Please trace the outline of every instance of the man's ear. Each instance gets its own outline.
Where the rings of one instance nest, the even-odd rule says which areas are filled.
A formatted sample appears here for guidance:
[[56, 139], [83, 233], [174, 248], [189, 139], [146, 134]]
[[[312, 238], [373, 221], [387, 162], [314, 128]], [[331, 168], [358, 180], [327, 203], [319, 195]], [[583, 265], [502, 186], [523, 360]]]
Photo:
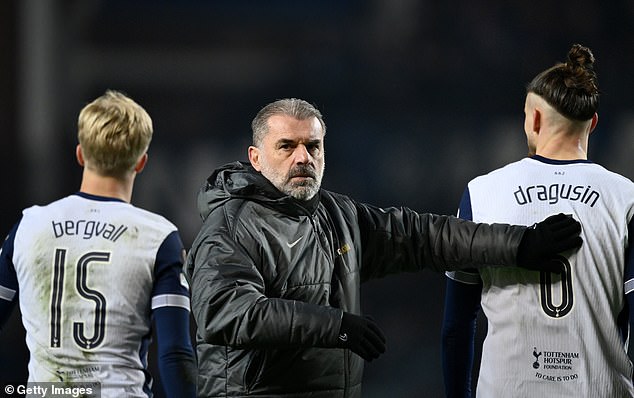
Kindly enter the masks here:
[[256, 171], [260, 172], [261, 170], [259, 149], [257, 147], [253, 146], [249, 146], [248, 151], [248, 157], [251, 164], [254, 168]]
[[537, 134], [539, 134], [541, 126], [541, 123], [542, 113], [538, 108], [534, 108], [533, 111], [532, 118], [533, 116], [533, 132]]
[[83, 155], [82, 149], [80, 144], [79, 143], [76, 147], [76, 158], [79, 165], [83, 167], [85, 166], [85, 161]]
[[144, 168], [147, 163], [148, 157], [149, 157], [147, 153], [145, 153], [140, 157], [135, 166], [134, 170], [137, 174], [141, 172]]
[[595, 129], [598, 123], [598, 114], [595, 112], [591, 120], [590, 133]]

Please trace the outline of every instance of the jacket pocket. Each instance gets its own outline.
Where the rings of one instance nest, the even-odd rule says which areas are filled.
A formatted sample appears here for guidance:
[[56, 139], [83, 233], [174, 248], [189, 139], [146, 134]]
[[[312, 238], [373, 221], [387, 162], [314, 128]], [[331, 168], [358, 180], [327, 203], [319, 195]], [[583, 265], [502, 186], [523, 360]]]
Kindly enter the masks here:
[[244, 382], [245, 388], [247, 393], [251, 392], [257, 381], [262, 371], [264, 360], [264, 352], [261, 350], [254, 350], [250, 360], [247, 365], [244, 375]]

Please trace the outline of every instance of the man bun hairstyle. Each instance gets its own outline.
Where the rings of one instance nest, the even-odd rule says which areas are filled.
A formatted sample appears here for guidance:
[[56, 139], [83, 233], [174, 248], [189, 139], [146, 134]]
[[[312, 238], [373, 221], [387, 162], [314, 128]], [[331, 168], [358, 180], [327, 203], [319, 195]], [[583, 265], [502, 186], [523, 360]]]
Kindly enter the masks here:
[[597, 77], [594, 67], [595, 58], [590, 49], [579, 44], [574, 44], [568, 53], [566, 63], [559, 63], [537, 75], [527, 86], [527, 93], [535, 93], [544, 99], [560, 113], [571, 120], [586, 121], [592, 118], [598, 109], [599, 99], [599, 93]]

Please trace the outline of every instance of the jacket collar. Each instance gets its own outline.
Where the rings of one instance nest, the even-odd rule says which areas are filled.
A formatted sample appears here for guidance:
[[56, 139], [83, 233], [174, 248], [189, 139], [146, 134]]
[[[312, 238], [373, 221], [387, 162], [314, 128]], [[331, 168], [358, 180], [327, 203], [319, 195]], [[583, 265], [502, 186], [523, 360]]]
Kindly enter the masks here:
[[320, 204], [320, 192], [310, 200], [306, 201], [298, 200], [281, 192], [267, 179], [247, 162], [236, 161], [222, 166], [213, 172], [199, 192], [198, 205], [201, 216], [205, 219], [210, 212], [217, 207], [232, 199], [244, 199], [258, 202], [265, 206], [273, 208], [282, 213], [290, 215], [313, 215]]

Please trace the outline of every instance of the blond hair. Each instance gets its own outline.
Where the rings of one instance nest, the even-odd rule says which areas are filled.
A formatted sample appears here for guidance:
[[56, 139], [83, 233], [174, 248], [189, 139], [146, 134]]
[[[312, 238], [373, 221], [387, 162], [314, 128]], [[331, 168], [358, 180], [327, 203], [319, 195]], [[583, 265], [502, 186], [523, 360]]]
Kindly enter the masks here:
[[81, 111], [78, 118], [78, 139], [87, 166], [102, 175], [113, 176], [122, 176], [133, 170], [138, 160], [148, 149], [153, 133], [152, 120], [146, 111], [138, 104], [122, 93], [109, 89], [106, 93], [84, 107]]

